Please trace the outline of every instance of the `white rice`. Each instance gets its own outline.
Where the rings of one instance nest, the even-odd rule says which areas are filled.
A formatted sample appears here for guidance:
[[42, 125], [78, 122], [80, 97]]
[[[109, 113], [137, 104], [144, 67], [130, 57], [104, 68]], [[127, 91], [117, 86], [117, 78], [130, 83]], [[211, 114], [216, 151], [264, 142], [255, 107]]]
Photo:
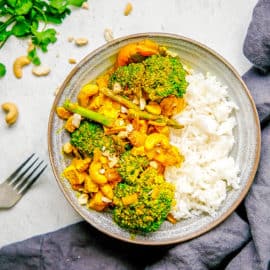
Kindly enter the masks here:
[[171, 143], [179, 148], [185, 159], [180, 168], [170, 167], [166, 169], [165, 174], [166, 180], [174, 184], [176, 189], [175, 195], [176, 203], [172, 211], [172, 213], [176, 219], [184, 219], [204, 213], [213, 214], [217, 211], [226, 198], [228, 189], [237, 189], [239, 186], [239, 171], [234, 160], [230, 155], [231, 150], [234, 144], [234, 140], [233, 129], [236, 124], [236, 120], [232, 113], [239, 108], [228, 98], [227, 88], [217, 81], [216, 77], [199, 73], [190, 75], [186, 78], [189, 83], [185, 97], [187, 105], [184, 111], [175, 117], [179, 122], [185, 126], [182, 130], [174, 131], [171, 135]]

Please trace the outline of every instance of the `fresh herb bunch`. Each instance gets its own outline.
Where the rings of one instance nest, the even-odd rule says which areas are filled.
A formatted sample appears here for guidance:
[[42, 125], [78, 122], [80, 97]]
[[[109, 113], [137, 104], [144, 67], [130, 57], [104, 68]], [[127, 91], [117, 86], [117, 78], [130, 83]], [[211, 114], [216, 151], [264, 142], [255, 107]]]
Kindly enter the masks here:
[[0, 19], [2, 16], [5, 20], [0, 20], [0, 50], [11, 35], [15, 36], [19, 38], [24, 37], [31, 37], [32, 42], [35, 47], [32, 51], [29, 52], [28, 56], [34, 64], [39, 65], [40, 61], [38, 57], [36, 49], [40, 48], [43, 52], [47, 52], [47, 48], [50, 43], [55, 43], [57, 39], [56, 36], [56, 30], [53, 28], [47, 28], [48, 23], [61, 24], [64, 18], [71, 13], [70, 7], [73, 6], [79, 7], [87, 0], [0, 0]]

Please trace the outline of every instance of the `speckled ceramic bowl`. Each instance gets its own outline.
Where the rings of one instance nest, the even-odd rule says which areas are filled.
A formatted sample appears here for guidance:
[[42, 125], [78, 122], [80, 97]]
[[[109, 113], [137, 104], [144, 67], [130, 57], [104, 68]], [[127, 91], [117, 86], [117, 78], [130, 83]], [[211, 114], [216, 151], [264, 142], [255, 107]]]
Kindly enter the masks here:
[[[197, 42], [181, 36], [171, 34], [159, 33], [143, 33], [120, 38], [108, 43], [94, 51], [84, 58], [72, 71], [63, 83], [56, 97], [50, 113], [48, 132], [48, 139], [50, 160], [54, 174], [60, 187], [68, 201], [81, 216], [93, 226], [99, 230], [113, 237], [126, 241], [139, 244], [150, 245], [160, 245], [181, 242], [198, 236], [212, 229], [223, 221], [231, 214], [244, 198], [248, 191], [252, 183], [258, 164], [260, 152], [260, 131], [258, 118], [254, 103], [245, 84], [234, 68], [224, 59], [212, 50]], [[129, 43], [136, 42], [143, 39], [151, 39], [165, 46], [171, 51], [176, 52], [181, 58], [184, 63], [203, 73], [210, 72], [218, 78], [223, 83], [228, 86], [229, 97], [239, 106], [239, 110], [235, 113], [237, 124], [235, 131], [236, 144], [233, 149], [232, 154], [241, 169], [240, 175], [241, 185], [239, 189], [229, 192], [227, 197], [221, 208], [212, 216], [207, 215], [182, 221], [174, 225], [166, 221], [157, 232], [142, 236], [138, 235], [133, 239], [127, 231], [123, 230], [114, 223], [109, 213], [96, 212], [79, 205], [74, 192], [67, 181], [61, 177], [61, 173], [70, 161], [63, 156], [61, 152], [62, 147], [69, 137], [66, 132], [59, 132], [63, 126], [63, 121], [59, 119], [55, 113], [56, 107], [62, 104], [66, 98], [75, 100], [80, 88], [86, 83], [94, 79], [101, 73], [112, 66], [115, 60], [117, 53], [121, 47]]]

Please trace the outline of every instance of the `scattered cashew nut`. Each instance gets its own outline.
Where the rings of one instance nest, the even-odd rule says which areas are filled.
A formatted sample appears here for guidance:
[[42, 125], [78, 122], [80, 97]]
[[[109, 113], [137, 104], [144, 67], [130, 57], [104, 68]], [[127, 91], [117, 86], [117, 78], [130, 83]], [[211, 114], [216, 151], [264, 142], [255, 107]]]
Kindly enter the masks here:
[[127, 16], [132, 12], [133, 7], [131, 3], [127, 3], [127, 4], [124, 11], [124, 15]]
[[104, 37], [107, 42], [112, 41], [114, 39], [112, 30], [108, 28], [107, 27], [104, 31]]
[[23, 74], [22, 69], [24, 66], [30, 64], [31, 61], [30, 60], [27, 56], [21, 56], [17, 58], [16, 58], [13, 64], [13, 70], [14, 74], [16, 77], [17, 78], [21, 78]]
[[2, 104], [2, 108], [6, 113], [7, 111], [6, 117], [5, 119], [7, 124], [10, 125], [14, 124], [16, 121], [18, 117], [18, 109], [16, 105], [16, 104], [9, 102], [7, 102]]
[[35, 66], [34, 68], [33, 66], [32, 73], [36, 76], [47, 76], [50, 72], [51, 71], [49, 67], [43, 66]]
[[68, 42], [73, 42], [74, 41], [74, 37], [70, 36], [67, 38]]
[[76, 62], [76, 59], [72, 58], [69, 58], [68, 61], [70, 64], [76, 64], [77, 60]]
[[82, 4], [82, 8], [85, 9], [89, 9], [89, 6], [87, 2], [85, 2]]
[[79, 38], [75, 39], [75, 44], [78, 46], [83, 46], [88, 44], [88, 39], [86, 38]]

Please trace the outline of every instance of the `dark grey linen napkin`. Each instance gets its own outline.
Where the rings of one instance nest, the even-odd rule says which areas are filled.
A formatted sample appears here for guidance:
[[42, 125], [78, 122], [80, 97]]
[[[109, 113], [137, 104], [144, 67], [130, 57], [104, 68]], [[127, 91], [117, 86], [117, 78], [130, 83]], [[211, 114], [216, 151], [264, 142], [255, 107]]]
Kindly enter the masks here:
[[[3, 247], [0, 251], [0, 270], [16, 269], [20, 270], [29, 269], [54, 269], [59, 270], [110, 269], [114, 270], [129, 269], [165, 269], [172, 270], [176, 269], [199, 270], [203, 269], [252, 270], [265, 270], [270, 269], [270, 212], [268, 208], [270, 204], [270, 148], [270, 126], [265, 125], [262, 131], [262, 148], [260, 165], [253, 184], [245, 200], [237, 210], [223, 223], [209, 232], [197, 238], [181, 244], [158, 247], [138, 246], [113, 239], [101, 233], [85, 222], [74, 224], [54, 232], [34, 237], [30, 239]], [[270, 68], [270, 0], [260, 0], [255, 7], [252, 20], [250, 24], [244, 45], [244, 52], [246, 56], [255, 66], [242, 76], [250, 90], [258, 109], [260, 120], [265, 119], [270, 110], [270, 73], [266, 73]]]

